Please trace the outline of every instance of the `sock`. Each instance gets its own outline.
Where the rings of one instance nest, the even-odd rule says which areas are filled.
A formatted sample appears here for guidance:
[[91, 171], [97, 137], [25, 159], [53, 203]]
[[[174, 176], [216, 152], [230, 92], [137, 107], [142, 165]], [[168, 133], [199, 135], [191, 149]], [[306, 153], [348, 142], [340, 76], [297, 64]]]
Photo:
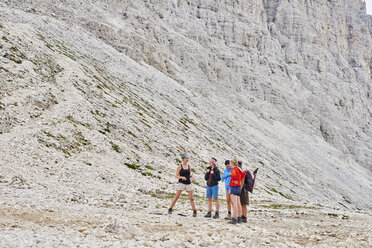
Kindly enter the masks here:
[[228, 214], [231, 215], [231, 211], [228, 211]]

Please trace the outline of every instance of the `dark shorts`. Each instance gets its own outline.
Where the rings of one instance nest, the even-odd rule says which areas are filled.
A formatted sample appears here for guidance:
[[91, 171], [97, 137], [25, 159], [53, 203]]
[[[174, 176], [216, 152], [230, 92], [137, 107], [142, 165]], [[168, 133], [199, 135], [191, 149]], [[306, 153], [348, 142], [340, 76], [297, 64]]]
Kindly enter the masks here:
[[235, 195], [240, 196], [241, 192], [241, 190], [240, 186], [232, 186], [230, 187], [231, 191], [230, 189], [230, 194], [231, 194]]
[[248, 191], [246, 190], [242, 190], [240, 195], [240, 199], [241, 205], [249, 205], [249, 198]]

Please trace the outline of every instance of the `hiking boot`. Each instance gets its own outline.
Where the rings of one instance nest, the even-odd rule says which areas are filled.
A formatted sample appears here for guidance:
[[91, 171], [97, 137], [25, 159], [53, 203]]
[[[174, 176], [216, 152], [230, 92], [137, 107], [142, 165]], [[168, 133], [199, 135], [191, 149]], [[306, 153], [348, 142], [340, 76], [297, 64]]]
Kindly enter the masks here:
[[223, 219], [227, 220], [231, 220], [231, 214], [229, 214]]
[[203, 216], [207, 218], [213, 217], [212, 216], [211, 211], [207, 211], [209, 212], [205, 215]]
[[196, 217], [197, 215], [197, 210], [193, 210], [193, 217]]
[[231, 221], [227, 222], [230, 224], [235, 224], [233, 225], [237, 224], [237, 219], [236, 218], [232, 218]]
[[238, 216], [237, 223], [242, 223], [242, 219], [243, 218], [239, 217]]
[[215, 219], [219, 218], [219, 212], [215, 212], [215, 215], [212, 217]]
[[172, 214], [172, 208], [169, 208], [168, 210], [168, 214]]
[[242, 221], [243, 223], [247, 223], [247, 217], [243, 216], [242, 217]]

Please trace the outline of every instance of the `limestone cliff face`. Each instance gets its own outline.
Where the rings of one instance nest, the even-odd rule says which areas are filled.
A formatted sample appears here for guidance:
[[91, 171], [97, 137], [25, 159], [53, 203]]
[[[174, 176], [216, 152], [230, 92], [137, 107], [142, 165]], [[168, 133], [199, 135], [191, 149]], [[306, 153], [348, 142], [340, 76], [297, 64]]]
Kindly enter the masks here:
[[[40, 0], [31, 1], [3, 0], [1, 20], [3, 36], [3, 73], [1, 109], [6, 121], [0, 124], [3, 134], [17, 136], [15, 129], [32, 123], [31, 118], [39, 118], [39, 113], [61, 104], [62, 99], [68, 103], [58, 117], [70, 123], [85, 123], [90, 138], [85, 137], [93, 147], [78, 146], [83, 130], [64, 130], [71, 135], [69, 142], [55, 134], [40, 129], [37, 135], [40, 145], [49, 145], [47, 154], [54, 150], [75, 156], [93, 149], [95, 139], [110, 139], [111, 145], [103, 149], [120, 148], [123, 153], [116, 160], [122, 162], [135, 159], [146, 164], [161, 159], [169, 168], [179, 153], [190, 150], [201, 164], [212, 152], [223, 159], [233, 156], [244, 157], [252, 167], [260, 161], [265, 176], [261, 192], [271, 194], [269, 189], [280, 186], [284, 195], [297, 200], [312, 199], [323, 202], [371, 208], [367, 198], [371, 191], [372, 147], [372, 17], [365, 13], [365, 5], [362, 0], [333, 1], [329, 0], [237, 0], [163, 1], [159, 0], [131, 1], [83, 1], [69, 0], [56, 2]], [[22, 112], [12, 105], [15, 89], [9, 78], [18, 79], [18, 83], [31, 79], [51, 86], [44, 86], [42, 96], [27, 91], [31, 96], [21, 104], [30, 108], [28, 113]], [[26, 73], [25, 63], [9, 62], [12, 57], [30, 61], [27, 68], [39, 67], [31, 73]], [[11, 35], [27, 52], [16, 51], [8, 41]], [[66, 96], [65, 85], [74, 92]], [[352, 180], [356, 185], [345, 185], [345, 180]], [[39, 37], [40, 43], [35, 43], [34, 37]], [[54, 121], [57, 130], [61, 122]], [[3, 146], [3, 154], [9, 147]], [[361, 187], [363, 192], [356, 196]], [[320, 170], [327, 173], [319, 175]]]

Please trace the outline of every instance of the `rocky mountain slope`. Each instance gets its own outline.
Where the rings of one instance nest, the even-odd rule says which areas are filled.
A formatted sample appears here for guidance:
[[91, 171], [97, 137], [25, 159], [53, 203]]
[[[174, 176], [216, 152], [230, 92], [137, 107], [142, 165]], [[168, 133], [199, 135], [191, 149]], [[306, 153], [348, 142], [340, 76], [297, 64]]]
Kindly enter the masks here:
[[[114, 1], [69, 0], [56, 2], [41, 0], [30, 1], [0, 0], [0, 202], [2, 210], [18, 208], [58, 211], [73, 209], [95, 213], [156, 207], [161, 212], [166, 212], [175, 181], [174, 173], [182, 153], [188, 153], [197, 178], [195, 193], [200, 199], [204, 194], [203, 170], [209, 158], [215, 156], [222, 170], [223, 160], [234, 157], [242, 158], [245, 168], [260, 168], [254, 199], [258, 205], [269, 202], [292, 205], [296, 203], [310, 208], [326, 206], [352, 210], [371, 210], [372, 180], [372, 79], [372, 17], [366, 14], [363, 1], [288, 0], [210, 1]], [[198, 208], [205, 210], [201, 198]], [[364, 242], [370, 242], [370, 235]]]

